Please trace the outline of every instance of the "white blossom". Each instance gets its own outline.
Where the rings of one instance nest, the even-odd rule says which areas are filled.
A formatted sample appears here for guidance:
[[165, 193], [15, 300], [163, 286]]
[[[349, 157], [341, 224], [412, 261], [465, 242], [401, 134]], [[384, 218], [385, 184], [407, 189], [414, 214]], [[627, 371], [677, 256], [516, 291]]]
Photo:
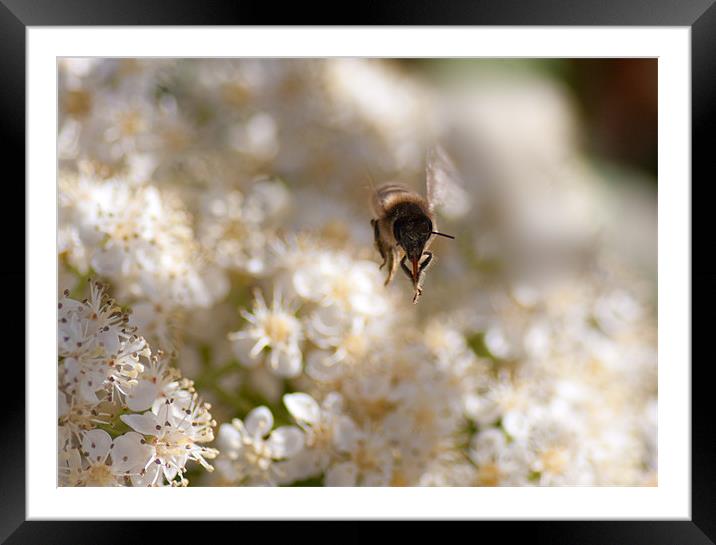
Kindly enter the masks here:
[[201, 445], [214, 440], [212, 427], [216, 424], [211, 419], [207, 405], [201, 403], [194, 397], [188, 406], [179, 410], [173, 408], [174, 400], [170, 396], [155, 412], [149, 411], [142, 414], [121, 415], [122, 420], [145, 438], [147, 449], [145, 464], [139, 475], [131, 478], [136, 485], [154, 485], [173, 482], [178, 475], [180, 485], [185, 483], [183, 478], [184, 468], [188, 460], [195, 460], [208, 470], [213, 472], [213, 468], [206, 460], [216, 457], [218, 450]]
[[[216, 456], [217, 450], [202, 445], [212, 441], [215, 423], [208, 412], [209, 406], [199, 402], [191, 382], [170, 366], [166, 355], [159, 351], [153, 356], [144, 338], [136, 336], [136, 328], [129, 325], [129, 316], [106, 294], [106, 286], [90, 281], [90, 298], [78, 302], [65, 293], [58, 304], [59, 358], [58, 422], [59, 428], [59, 484], [65, 486], [186, 485], [184, 474], [188, 460], [197, 461], [208, 470], [213, 470], [206, 460]], [[123, 433], [120, 422], [135, 430]]]
[[246, 416], [245, 420], [233, 419], [231, 423], [222, 424], [219, 429], [218, 444], [223, 456], [217, 462], [217, 466], [225, 479], [235, 483], [258, 485], [273, 485], [294, 480], [293, 476], [285, 470], [289, 467], [278, 462], [291, 458], [300, 452], [304, 444], [304, 433], [296, 426], [283, 426], [272, 430], [273, 426], [273, 415], [267, 407], [262, 406], [254, 409]]
[[[275, 291], [270, 309], [259, 291], [255, 293], [253, 312], [242, 311], [242, 315], [250, 324], [249, 328], [229, 334], [229, 339], [233, 342], [234, 350], [241, 364], [248, 367], [252, 367], [265, 359], [268, 368], [278, 376], [289, 377], [298, 375], [301, 371], [302, 362], [301, 343], [303, 336], [302, 323], [295, 317], [293, 308], [283, 300], [280, 291]], [[264, 359], [263, 349], [268, 349], [269, 353]]]

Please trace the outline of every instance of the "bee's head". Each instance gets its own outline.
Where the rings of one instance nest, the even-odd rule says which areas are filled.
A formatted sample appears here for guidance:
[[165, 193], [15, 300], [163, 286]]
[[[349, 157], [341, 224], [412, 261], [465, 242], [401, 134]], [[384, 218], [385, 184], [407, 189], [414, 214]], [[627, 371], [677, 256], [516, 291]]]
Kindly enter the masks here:
[[395, 238], [406, 254], [412, 265], [413, 273], [413, 281], [417, 282], [419, 261], [423, 254], [426, 245], [432, 233], [432, 221], [426, 216], [421, 214], [405, 216], [395, 220], [393, 228]]

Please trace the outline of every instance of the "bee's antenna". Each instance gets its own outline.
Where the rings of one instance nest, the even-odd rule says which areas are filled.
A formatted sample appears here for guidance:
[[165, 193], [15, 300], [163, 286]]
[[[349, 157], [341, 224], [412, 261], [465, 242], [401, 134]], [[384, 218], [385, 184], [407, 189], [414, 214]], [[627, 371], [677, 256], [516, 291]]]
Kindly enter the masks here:
[[431, 231], [431, 233], [437, 235], [442, 236], [446, 238], [453, 239], [454, 241], [455, 237], [455, 236], [450, 235], [442, 233], [435, 231]]

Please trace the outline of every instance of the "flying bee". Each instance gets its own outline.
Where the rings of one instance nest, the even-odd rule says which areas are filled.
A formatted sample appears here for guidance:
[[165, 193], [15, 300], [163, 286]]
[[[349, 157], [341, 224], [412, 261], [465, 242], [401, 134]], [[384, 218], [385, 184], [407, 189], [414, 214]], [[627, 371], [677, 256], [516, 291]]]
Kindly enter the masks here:
[[411, 281], [414, 289], [413, 304], [417, 303], [422, 293], [422, 279], [426, 270], [433, 260], [433, 253], [427, 250], [436, 235], [452, 239], [456, 238], [437, 231], [435, 220], [435, 207], [443, 202], [453, 186], [460, 181], [452, 164], [443, 150], [439, 146], [429, 150], [426, 166], [426, 198], [399, 183], [389, 182], [375, 189], [372, 195], [371, 202], [375, 218], [370, 221], [374, 231], [375, 245], [383, 260], [380, 269], [387, 265], [388, 274], [385, 282], [386, 286], [390, 283], [399, 263], [402, 270]]

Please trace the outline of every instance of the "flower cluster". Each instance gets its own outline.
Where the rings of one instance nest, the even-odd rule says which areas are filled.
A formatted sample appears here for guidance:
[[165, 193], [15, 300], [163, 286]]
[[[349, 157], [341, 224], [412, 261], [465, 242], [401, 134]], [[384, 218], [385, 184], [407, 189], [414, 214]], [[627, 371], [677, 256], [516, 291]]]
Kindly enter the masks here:
[[[242, 433], [257, 416], [256, 409], [248, 414], [246, 425], [238, 421], [220, 426], [219, 442], [225, 444], [218, 464], [225, 469], [224, 456], [231, 460], [229, 472], [223, 471], [226, 480], [235, 475], [263, 476], [262, 484], [282, 484], [323, 477], [326, 485], [397, 485], [418, 484], [427, 466], [435, 461], [450, 458], [463, 417], [460, 405], [461, 373], [479, 364], [474, 354], [466, 352], [459, 368], [440, 366], [418, 333], [413, 319], [385, 289], [377, 267], [369, 261], [352, 258], [348, 252], [324, 248], [316, 241], [302, 239], [275, 249], [272, 303], [267, 305], [261, 291], [256, 291], [252, 311], [242, 311], [246, 326], [228, 335], [238, 363], [250, 369], [262, 366], [277, 379], [292, 379], [298, 391], [282, 395], [280, 411], [294, 424], [271, 431], [271, 414], [265, 406], [260, 409], [266, 423], [259, 435]], [[269, 442], [290, 433], [292, 448], [282, 451], [280, 456], [254, 457], [239, 453], [257, 450], [269, 433]], [[268, 472], [265, 465], [276, 466]]]
[[[58, 254], [61, 293], [58, 313], [60, 480], [63, 485], [198, 485], [461, 486], [649, 485], [656, 483], [656, 345], [654, 264], [654, 196], [639, 195], [628, 213], [612, 214], [613, 204], [633, 202], [614, 187], [630, 186], [629, 172], [610, 173], [619, 183], [608, 184], [574, 143], [578, 126], [566, 91], [538, 74], [504, 75], [488, 70], [464, 86], [425, 80], [389, 61], [350, 59], [203, 59], [181, 60], [62, 59], [59, 64], [60, 105]], [[411, 284], [399, 270], [389, 287], [373, 244], [369, 203], [371, 184], [397, 179], [420, 189], [425, 183], [425, 149], [439, 139], [464, 178], [459, 200], [437, 208], [436, 222], [458, 240], [435, 239], [420, 304], [413, 305]], [[623, 232], [639, 238], [638, 251], [623, 246]], [[88, 299], [80, 294], [90, 277]], [[126, 308], [109, 299], [109, 290]]]
[[91, 281], [89, 298], [80, 301], [70, 298], [67, 291], [58, 304], [58, 369], [59, 483], [64, 486], [120, 486], [130, 484], [137, 486], [188, 485], [186, 464], [190, 460], [198, 462], [209, 471], [213, 470], [206, 460], [216, 457], [217, 451], [202, 444], [213, 441], [213, 421], [207, 404], [200, 402], [191, 382], [170, 366], [162, 353], [152, 354], [144, 338], [137, 335], [129, 315], [107, 296], [105, 289], [101, 284]]

